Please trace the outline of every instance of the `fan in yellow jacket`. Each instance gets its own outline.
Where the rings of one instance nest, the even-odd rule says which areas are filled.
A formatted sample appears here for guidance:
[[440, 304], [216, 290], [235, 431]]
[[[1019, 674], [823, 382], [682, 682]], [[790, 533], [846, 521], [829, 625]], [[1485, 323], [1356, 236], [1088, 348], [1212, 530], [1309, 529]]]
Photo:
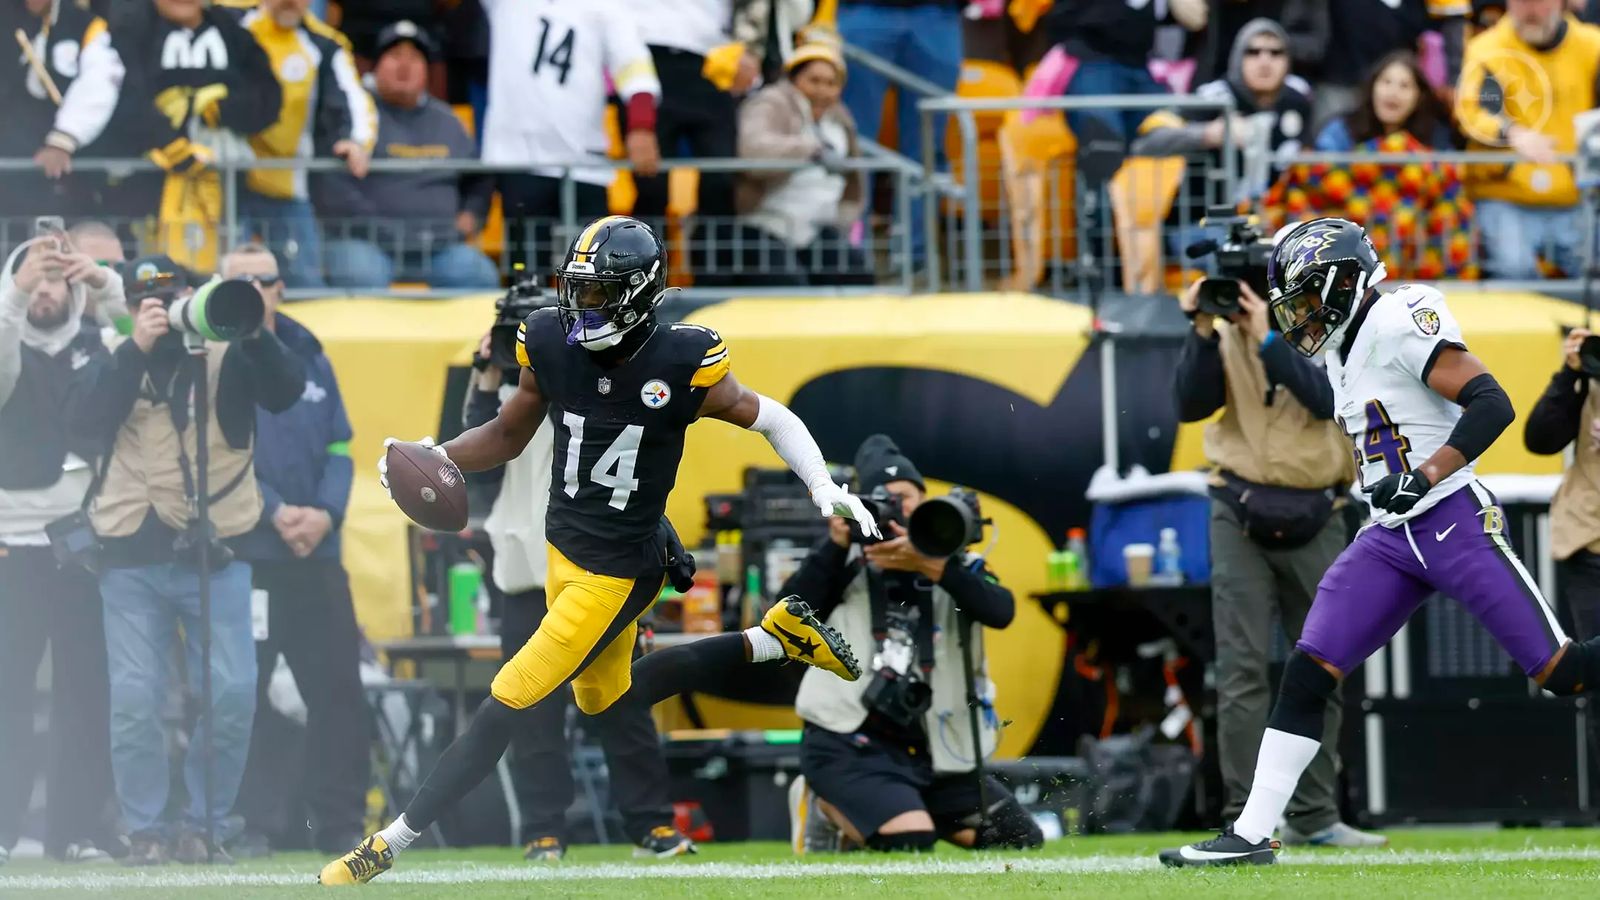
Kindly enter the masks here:
[[[235, 11], [267, 55], [283, 96], [278, 121], [249, 140], [257, 159], [305, 159], [334, 156], [344, 159], [350, 172], [358, 178], [366, 174], [377, 132], [377, 107], [361, 84], [346, 37], [308, 11], [309, 0], [225, 0], [219, 3]], [[323, 285], [320, 236], [309, 200], [307, 172], [282, 168], [250, 170], [240, 200], [246, 228], [270, 246], [284, 260], [286, 281], [294, 288]]]
[[1472, 150], [1511, 150], [1519, 157], [1512, 163], [1474, 165], [1468, 169], [1468, 185], [1477, 206], [1489, 274], [1505, 278], [1531, 278], [1539, 273], [1536, 255], [1542, 250], [1546, 259], [1573, 276], [1581, 265], [1579, 195], [1571, 166], [1559, 158], [1576, 150], [1576, 115], [1596, 107], [1600, 94], [1600, 29], [1566, 14], [1563, 0], [1508, 0], [1506, 16], [1468, 42], [1456, 99], [1456, 116]]

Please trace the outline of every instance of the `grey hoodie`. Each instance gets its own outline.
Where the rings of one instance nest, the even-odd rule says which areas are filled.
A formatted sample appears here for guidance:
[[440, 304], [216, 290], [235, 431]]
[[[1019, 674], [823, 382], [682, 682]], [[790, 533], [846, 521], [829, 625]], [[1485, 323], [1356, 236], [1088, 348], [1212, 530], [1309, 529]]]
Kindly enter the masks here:
[[[1236, 112], [1246, 117], [1260, 113], [1275, 113], [1267, 146], [1275, 152], [1289, 142], [1296, 142], [1289, 152], [1296, 150], [1310, 122], [1310, 85], [1297, 75], [1289, 74], [1270, 108], [1263, 109], [1257, 106], [1254, 94], [1245, 87], [1242, 75], [1245, 50], [1253, 38], [1262, 34], [1273, 34], [1288, 47], [1288, 35], [1281, 25], [1268, 18], [1256, 18], [1246, 23], [1239, 31], [1230, 52], [1227, 77], [1200, 85], [1194, 90], [1195, 97], [1232, 102]], [[1184, 154], [1205, 149], [1204, 134], [1207, 125], [1220, 116], [1215, 110], [1190, 110], [1183, 114], [1184, 124], [1160, 124], [1134, 141], [1130, 151], [1135, 155], [1169, 155]]]
[[1262, 34], [1270, 34], [1276, 37], [1286, 51], [1291, 44], [1287, 31], [1275, 20], [1263, 17], [1258, 17], [1247, 22], [1239, 31], [1230, 50], [1226, 79], [1237, 95], [1243, 97], [1252, 96], [1243, 81], [1243, 69], [1244, 55], [1249, 43], [1253, 38]]

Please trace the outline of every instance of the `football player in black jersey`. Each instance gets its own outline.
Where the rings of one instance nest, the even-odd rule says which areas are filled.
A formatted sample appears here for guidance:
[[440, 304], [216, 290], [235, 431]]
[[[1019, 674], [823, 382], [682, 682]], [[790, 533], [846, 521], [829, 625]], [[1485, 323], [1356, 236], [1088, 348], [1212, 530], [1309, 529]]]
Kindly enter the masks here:
[[860, 499], [832, 481], [819, 448], [802, 422], [786, 407], [743, 386], [730, 373], [728, 347], [715, 332], [701, 326], [660, 323], [654, 311], [666, 292], [666, 251], [651, 228], [630, 217], [608, 216], [589, 225], [574, 242], [558, 275], [559, 306], [535, 311], [521, 326], [516, 353], [523, 368], [517, 392], [502, 405], [498, 418], [434, 449], [465, 471], [488, 470], [518, 457], [547, 417], [555, 430], [555, 443], [546, 536], [549, 546], [548, 613], [532, 637], [500, 671], [469, 729], [445, 752], [400, 818], [321, 870], [323, 884], [365, 883], [392, 866], [393, 857], [490, 772], [510, 742], [514, 716], [570, 681], [580, 710], [596, 714], [619, 702], [647, 704], [730, 677], [745, 663], [795, 659], [853, 681], [861, 671], [846, 642], [797, 598], [785, 598], [770, 609], [757, 627], [651, 653], [633, 665], [637, 620], [655, 601], [671, 565], [685, 554], [663, 512], [681, 460], [686, 428], [700, 418], [715, 418], [761, 433], [807, 485], [821, 514], [854, 519], [865, 533], [882, 536]]

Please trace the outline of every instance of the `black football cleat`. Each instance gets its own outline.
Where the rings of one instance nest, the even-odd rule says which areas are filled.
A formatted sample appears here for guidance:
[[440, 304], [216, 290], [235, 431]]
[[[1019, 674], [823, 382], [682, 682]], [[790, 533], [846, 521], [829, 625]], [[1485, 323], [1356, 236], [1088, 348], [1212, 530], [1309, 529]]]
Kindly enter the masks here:
[[692, 840], [672, 826], [658, 826], [642, 839], [632, 852], [635, 857], [665, 859], [683, 855], [698, 853], [698, 848]]
[[554, 836], [544, 836], [528, 842], [525, 846], [524, 859], [528, 861], [541, 862], [560, 862], [566, 856], [567, 848], [561, 838]]
[[1269, 837], [1257, 842], [1251, 842], [1235, 834], [1231, 824], [1216, 837], [1178, 848], [1164, 850], [1159, 853], [1160, 862], [1167, 867], [1196, 867], [1242, 865], [1270, 865], [1275, 863], [1275, 853], [1279, 846], [1279, 842]]

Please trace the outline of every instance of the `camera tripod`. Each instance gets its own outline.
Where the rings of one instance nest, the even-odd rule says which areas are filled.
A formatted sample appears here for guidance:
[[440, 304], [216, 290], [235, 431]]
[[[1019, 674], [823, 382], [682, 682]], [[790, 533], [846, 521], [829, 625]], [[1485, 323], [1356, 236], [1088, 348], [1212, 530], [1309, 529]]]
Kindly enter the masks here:
[[195, 495], [193, 499], [194, 526], [200, 536], [197, 546], [198, 595], [201, 621], [201, 707], [204, 724], [202, 739], [204, 825], [207, 863], [214, 861], [217, 847], [213, 799], [215, 761], [213, 707], [211, 622], [211, 537], [208, 433], [211, 414], [211, 400], [208, 389], [206, 340], [197, 334], [188, 331], [184, 334], [185, 364], [192, 369], [192, 415], [195, 438]]

